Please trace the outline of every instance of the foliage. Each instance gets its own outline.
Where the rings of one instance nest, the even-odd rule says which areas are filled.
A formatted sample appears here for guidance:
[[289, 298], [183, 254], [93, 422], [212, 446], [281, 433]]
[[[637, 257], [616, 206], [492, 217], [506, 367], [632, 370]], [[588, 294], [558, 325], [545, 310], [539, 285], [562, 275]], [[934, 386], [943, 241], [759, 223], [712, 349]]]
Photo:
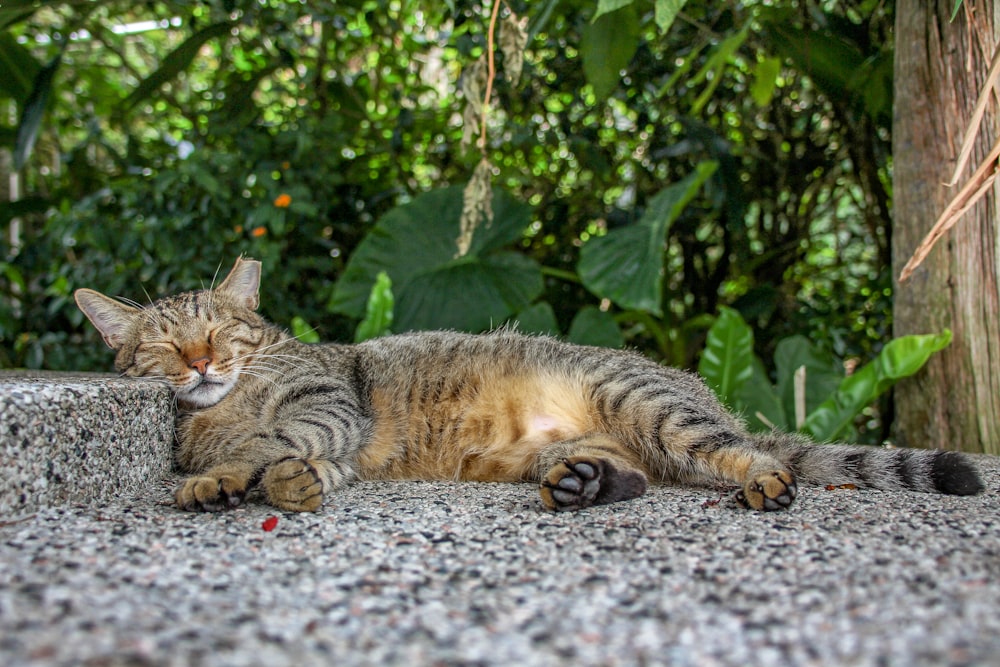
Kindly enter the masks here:
[[[888, 342], [874, 359], [845, 377], [842, 363], [838, 364], [830, 353], [797, 336], [779, 341], [777, 348], [778, 383], [773, 387], [760, 359], [753, 354], [753, 333], [736, 311], [722, 307], [719, 317], [709, 331], [698, 370], [723, 402], [744, 415], [753, 430], [800, 430], [821, 443], [838, 439], [854, 441], [860, 439], [855, 423], [860, 415], [899, 380], [917, 373], [932, 354], [948, 346], [953, 338], [948, 329], [941, 334], [905, 336]], [[803, 378], [796, 389], [796, 376]]]
[[[237, 0], [133, 2], [105, 0], [0, 8], [0, 61], [17, 75], [0, 78], [0, 96], [16, 113], [0, 135], [21, 181], [23, 197], [0, 208], [1, 365], [106, 369], [107, 357], [71, 302], [72, 290], [83, 285], [135, 298], [195, 287], [242, 252], [265, 261], [264, 309], [272, 319], [337, 340], [353, 340], [380, 271], [392, 279], [394, 330], [443, 326], [477, 331], [514, 320], [524, 330], [560, 334], [579, 342], [637, 347], [669, 363], [692, 366], [717, 307], [730, 304], [753, 324], [761, 358], [776, 356], [773, 342], [799, 332], [824, 341], [841, 356], [871, 355], [888, 333], [888, 117], [891, 68], [892, 3], [713, 3], [676, 0], [601, 0], [578, 3], [509, 3], [529, 23], [524, 72], [517, 84], [498, 76], [488, 119], [494, 222], [476, 229], [469, 254], [455, 258], [462, 187], [483, 156], [462, 153], [460, 73], [487, 48], [489, 3], [395, 3], [384, 0], [296, 3]], [[128, 32], [146, 20], [158, 27], [140, 34]]]
[[358, 343], [381, 336], [390, 334], [394, 315], [393, 311], [395, 302], [392, 290], [392, 283], [386, 271], [379, 272], [373, 285], [367, 302], [365, 316], [359, 324], [355, 333], [354, 342]]

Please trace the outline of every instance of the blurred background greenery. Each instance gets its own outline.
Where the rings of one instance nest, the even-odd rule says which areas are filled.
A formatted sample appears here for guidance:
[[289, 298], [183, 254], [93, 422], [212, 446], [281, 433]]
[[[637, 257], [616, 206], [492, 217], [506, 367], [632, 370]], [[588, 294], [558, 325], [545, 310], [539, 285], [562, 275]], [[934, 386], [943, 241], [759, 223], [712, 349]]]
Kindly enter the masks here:
[[[379, 271], [391, 277], [396, 313], [393, 328], [446, 327], [479, 331], [516, 319], [524, 329], [567, 336], [576, 341], [635, 347], [666, 363], [693, 368], [721, 305], [731, 307], [752, 326], [754, 351], [774, 380], [776, 344], [793, 335], [805, 336], [833, 367], [874, 357], [891, 336], [890, 243], [893, 1], [509, 0], [499, 12], [527, 18], [523, 73], [516, 83], [504, 78], [505, 55], [499, 52], [485, 153], [493, 167], [494, 222], [479, 226], [468, 256], [454, 255], [463, 191], [482, 155], [462, 148], [462, 76], [487, 48], [491, 2], [376, 0], [290, 2], [269, 0], [15, 2], [0, 7], [0, 189], [0, 366], [106, 371], [110, 355], [73, 305], [72, 290], [84, 286], [138, 300], [208, 284], [241, 253], [264, 261], [263, 311], [282, 326], [315, 327], [323, 340], [351, 341]], [[879, 439], [884, 424], [875, 418], [869, 439]]]

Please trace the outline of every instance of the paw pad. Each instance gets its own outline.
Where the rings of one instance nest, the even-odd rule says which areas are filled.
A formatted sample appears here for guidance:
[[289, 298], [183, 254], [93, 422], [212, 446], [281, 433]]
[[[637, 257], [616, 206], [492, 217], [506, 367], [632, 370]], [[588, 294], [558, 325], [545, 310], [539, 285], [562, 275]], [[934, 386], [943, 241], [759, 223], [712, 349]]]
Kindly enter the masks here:
[[746, 482], [743, 489], [737, 493], [735, 497], [738, 503], [747, 508], [763, 511], [774, 511], [788, 508], [793, 502], [797, 495], [797, 485], [792, 475], [786, 471], [771, 471], [757, 475]]

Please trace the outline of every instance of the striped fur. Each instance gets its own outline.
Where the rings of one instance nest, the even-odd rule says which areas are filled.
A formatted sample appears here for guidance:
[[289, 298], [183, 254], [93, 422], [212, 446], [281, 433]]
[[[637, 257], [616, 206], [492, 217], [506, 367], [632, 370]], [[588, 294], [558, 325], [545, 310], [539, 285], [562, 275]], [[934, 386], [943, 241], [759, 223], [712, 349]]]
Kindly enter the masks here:
[[178, 464], [193, 475], [177, 492], [178, 506], [190, 510], [217, 510], [241, 504], [250, 488], [262, 486], [269, 503], [286, 510], [316, 510], [329, 493], [355, 479], [417, 479], [539, 482], [542, 501], [550, 509], [567, 510], [633, 498], [645, 492], [647, 481], [738, 484], [737, 500], [750, 508], [767, 510], [787, 508], [797, 495], [797, 483], [838, 484], [967, 495], [983, 488], [968, 458], [951, 452], [811, 444], [798, 436], [776, 433], [755, 436], [721, 406], [699, 378], [629, 352], [577, 346], [503, 329], [483, 336], [440, 331], [403, 334], [352, 345], [305, 345], [256, 315], [261, 264], [241, 259], [219, 287], [165, 298], [143, 308], [128, 306], [89, 290], [78, 290], [77, 303], [117, 352], [116, 367], [125, 375], [158, 379], [171, 385], [177, 398]]

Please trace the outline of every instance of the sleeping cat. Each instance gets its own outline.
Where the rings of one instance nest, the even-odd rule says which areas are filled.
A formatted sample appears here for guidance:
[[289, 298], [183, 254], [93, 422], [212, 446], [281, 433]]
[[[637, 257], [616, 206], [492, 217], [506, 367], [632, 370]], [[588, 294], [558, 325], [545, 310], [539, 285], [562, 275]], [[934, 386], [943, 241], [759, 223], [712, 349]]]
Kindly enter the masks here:
[[117, 353], [115, 365], [122, 374], [167, 382], [177, 397], [177, 464], [191, 475], [175, 493], [179, 508], [215, 512], [240, 505], [249, 490], [260, 485], [269, 504], [290, 511], [316, 511], [328, 495], [353, 480], [411, 479], [539, 482], [542, 503], [551, 510], [571, 510], [635, 498], [644, 494], [648, 482], [735, 483], [737, 502], [755, 510], [787, 509], [797, 496], [797, 482], [859, 486], [968, 495], [983, 489], [976, 470], [964, 455], [953, 452], [813, 444], [800, 437], [781, 433], [749, 434], [695, 375], [660, 365], [635, 353], [572, 345], [546, 337], [521, 335], [507, 328], [480, 336], [449, 332], [420, 332], [385, 337], [354, 345], [306, 345], [257, 315], [261, 264], [241, 257], [219, 287], [167, 297], [142, 308], [124, 304], [91, 290], [77, 290], [76, 303]]

